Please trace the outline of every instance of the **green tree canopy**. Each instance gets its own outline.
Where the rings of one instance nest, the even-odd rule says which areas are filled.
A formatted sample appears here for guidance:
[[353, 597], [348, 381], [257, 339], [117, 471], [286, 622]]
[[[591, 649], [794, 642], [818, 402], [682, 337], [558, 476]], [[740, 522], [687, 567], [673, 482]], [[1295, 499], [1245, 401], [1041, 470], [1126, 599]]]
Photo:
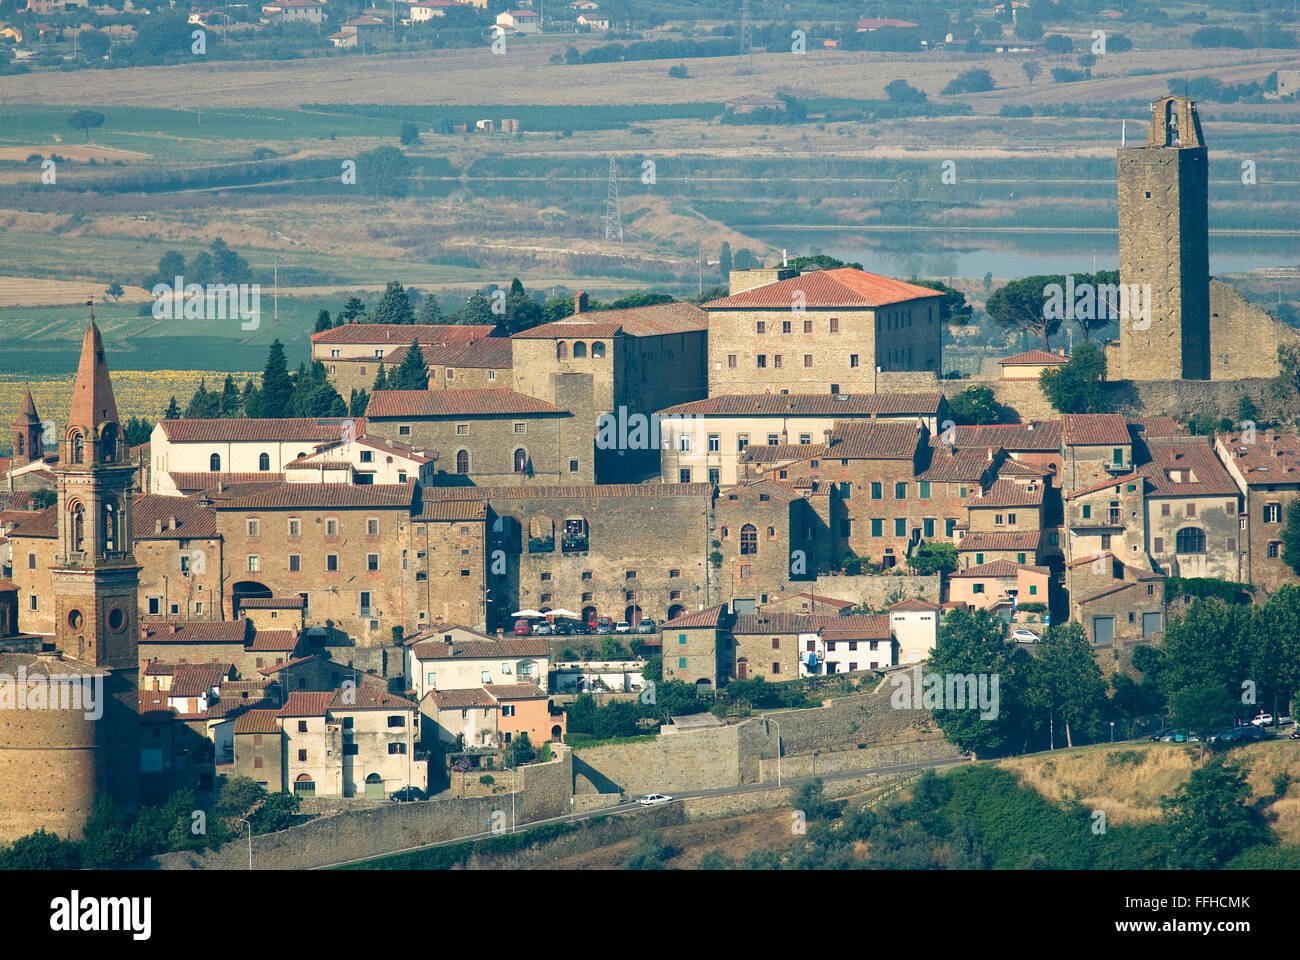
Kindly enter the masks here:
[[400, 364], [389, 378], [388, 389], [417, 390], [428, 390], [429, 370], [418, 342], [413, 341]]
[[1044, 393], [1051, 404], [1062, 413], [1101, 413], [1109, 411], [1109, 402], [1101, 385], [1105, 378], [1106, 360], [1103, 352], [1091, 343], [1080, 344], [1068, 363], [1044, 369], [1040, 376], [1040, 382]]
[[403, 285], [397, 281], [389, 281], [383, 294], [371, 313], [371, 322], [385, 324], [411, 324], [415, 322], [415, 315]]
[[994, 396], [992, 390], [984, 386], [970, 386], [949, 400], [949, 411], [955, 423], [963, 425], [999, 424], [1001, 417], [1001, 409]]

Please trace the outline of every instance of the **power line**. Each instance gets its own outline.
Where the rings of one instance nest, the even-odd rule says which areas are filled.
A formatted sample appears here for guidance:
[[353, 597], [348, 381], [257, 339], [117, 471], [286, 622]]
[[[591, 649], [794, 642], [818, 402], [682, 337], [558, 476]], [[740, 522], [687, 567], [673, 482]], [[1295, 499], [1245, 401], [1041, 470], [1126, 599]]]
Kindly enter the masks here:
[[613, 154], [609, 154], [609, 167], [606, 212], [603, 218], [604, 226], [604, 238], [622, 243], [624, 241], [620, 210], [616, 163]]

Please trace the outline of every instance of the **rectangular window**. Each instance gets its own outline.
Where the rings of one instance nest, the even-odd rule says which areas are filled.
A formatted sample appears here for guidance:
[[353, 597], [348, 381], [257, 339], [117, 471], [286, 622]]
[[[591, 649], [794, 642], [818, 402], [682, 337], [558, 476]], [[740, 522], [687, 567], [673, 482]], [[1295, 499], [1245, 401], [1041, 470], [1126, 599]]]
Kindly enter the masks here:
[[923, 518], [923, 536], [928, 539], [935, 537], [935, 522], [934, 518]]
[[767, 361], [766, 355], [760, 354], [756, 357], [757, 368], [761, 369], [766, 368], [767, 364], [766, 359]]
[[337, 572], [339, 568], [338, 565], [338, 554], [326, 554], [326, 571], [331, 572]]
[[957, 518], [945, 518], [945, 536], [949, 538], [953, 536], [957, 522]]
[[728, 361], [727, 365], [729, 369], [737, 369], [737, 355], [733, 354], [728, 355]]
[[1163, 537], [1153, 538], [1153, 552], [1158, 553], [1162, 553], [1164, 549]]
[[1264, 505], [1263, 516], [1263, 522], [1268, 523], [1280, 523], [1280, 504], [1274, 503]]
[[779, 445], [779, 435], [774, 433], [767, 435], [767, 445]]
[[301, 521], [297, 518], [292, 518], [288, 520], [288, 535], [295, 538], [301, 536]]
[[678, 657], [678, 669], [685, 669], [687, 664], [685, 657]]
[[513, 432], [518, 435], [526, 434], [527, 424], [524, 422], [517, 422], [513, 424]]
[[772, 674], [780, 674], [780, 662], [773, 662], [772, 667]]
[[253, 573], [260, 571], [260, 559], [259, 555], [249, 555], [247, 559], [247, 564], [248, 572]]
[[791, 321], [782, 321], [782, 333], [787, 334], [791, 333]]
[[839, 332], [839, 318], [829, 318], [829, 332], [834, 334]]
[[379, 570], [379, 554], [375, 553], [369, 553], [367, 556], [367, 570], [371, 572], [375, 572]]
[[299, 572], [301, 569], [301, 556], [298, 554], [288, 554], [288, 570], [291, 572]]
[[1029, 588], [1029, 592], [1031, 596], [1037, 595], [1037, 585], [1031, 584]]
[[1082, 519], [1089, 519], [1091, 516], [1091, 509], [1090, 505], [1083, 505], [1081, 512]]
[[678, 438], [678, 448], [680, 452], [690, 452], [691, 448], [691, 434], [687, 433], [681, 433]]
[[742, 452], [746, 449], [749, 443], [749, 437], [747, 433], [745, 434], [738, 434], [737, 439], [737, 451]]
[[1277, 542], [1269, 542], [1267, 549], [1267, 554], [1269, 558], [1276, 558], [1280, 556], [1280, 550], [1281, 544]]
[[813, 367], [813, 355], [804, 355], [804, 361], [803, 366], [807, 369]]
[[569, 460], [569, 473], [575, 473], [579, 472], [579, 460]]
[[255, 537], [259, 536], [260, 526], [260, 521], [255, 518], [249, 518], [247, 521], [247, 535], [250, 537]]
[[691, 472], [690, 468], [683, 468], [679, 470], [679, 483], [691, 483]]
[[379, 525], [379, 520], [376, 518], [367, 518], [367, 536], [378, 536], [380, 532]]
[[1020, 564], [1026, 564], [1026, 553], [1021, 552], [1017, 554], [1017, 562]]
[[927, 500], [931, 498], [931, 485], [929, 481], [919, 481], [919, 492], [918, 494], [920, 499]]
[[813, 324], [811, 320], [805, 320], [803, 323], [803, 332], [806, 334], [811, 334], [813, 331]]
[[398, 432], [399, 436], [411, 436], [411, 425], [398, 425]]
[[894, 500], [902, 500], [906, 499], [907, 493], [907, 482], [896, 482], [894, 486]]
[[766, 325], [764, 321], [756, 321], [756, 334], [760, 335], [765, 333]]
[[1186, 517], [1196, 517], [1196, 502], [1188, 502], [1186, 505]]
[[883, 493], [882, 483], [878, 481], [873, 481], [870, 488], [872, 500], [878, 500], [882, 499]]
[[298, 760], [301, 762], [306, 762], [307, 758], [307, 750], [298, 750]]
[[979, 582], [973, 583], [973, 593], [977, 594], [981, 594], [985, 592], [985, 585]]
[[712, 433], [708, 435], [708, 452], [720, 452], [720, 434]]
[[338, 520], [333, 518], [325, 520], [325, 535], [328, 537], [337, 537], [339, 529]]
[[850, 482], [840, 482], [838, 485], [840, 498], [847, 501], [851, 499], [851, 488], [852, 486]]
[[1112, 452], [1113, 464], [1123, 464], [1123, 448], [1114, 448]]
[[859, 368], [859, 355], [855, 354], [850, 354], [850, 368]]
[[780, 649], [780, 640], [776, 637], [772, 637], [772, 649]]
[[362, 450], [360, 453], [360, 462], [365, 463], [373, 463], [373, 451], [367, 450]]
[[984, 562], [984, 554], [977, 552], [975, 558], [976, 565], [982, 565]]
[[871, 518], [871, 537], [879, 537], [883, 536], [883, 518]]
[[906, 518], [895, 518], [894, 529], [894, 535], [897, 537], [904, 537], [907, 535], [906, 530]]

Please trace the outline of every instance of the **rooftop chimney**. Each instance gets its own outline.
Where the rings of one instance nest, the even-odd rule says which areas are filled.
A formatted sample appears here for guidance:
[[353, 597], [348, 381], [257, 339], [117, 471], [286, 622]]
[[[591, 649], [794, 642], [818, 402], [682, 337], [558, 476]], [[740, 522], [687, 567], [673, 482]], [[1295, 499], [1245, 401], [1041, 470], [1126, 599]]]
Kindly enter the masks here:
[[169, 517], [167, 529], [172, 530], [176, 530], [178, 527], [178, 523], [177, 519], [174, 515]]
[[159, 520], [155, 520], [155, 534], [160, 534], [162, 531], [162, 522], [159, 518]]
[[175, 634], [179, 633], [180, 629], [179, 623], [172, 621], [169, 625], [171, 634]]
[[575, 315], [581, 314], [588, 306], [588, 295], [584, 292], [579, 291], [575, 296]]

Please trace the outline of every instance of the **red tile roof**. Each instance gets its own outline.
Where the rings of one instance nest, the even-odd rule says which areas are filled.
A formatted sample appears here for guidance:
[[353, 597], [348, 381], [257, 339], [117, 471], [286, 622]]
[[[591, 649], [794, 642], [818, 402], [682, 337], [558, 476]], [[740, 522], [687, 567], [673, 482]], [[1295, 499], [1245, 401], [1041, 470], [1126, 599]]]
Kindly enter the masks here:
[[953, 578], [1014, 577], [1022, 570], [1038, 574], [1049, 575], [1051, 571], [1046, 567], [1023, 565], [1004, 559], [998, 559], [986, 563], [957, 570], [949, 575]]
[[106, 364], [104, 347], [100, 331], [92, 320], [88, 325], [83, 340], [79, 364], [69, 409], [67, 425], [97, 431], [100, 425], [108, 421], [120, 423], [108, 369]]
[[723, 603], [701, 610], [684, 613], [676, 618], [665, 622], [662, 626], [661, 630], [699, 628], [717, 628], [722, 617], [727, 609], [727, 604]]
[[368, 418], [394, 418], [485, 416], [511, 416], [529, 414], [568, 414], [561, 408], [548, 402], [503, 388], [470, 388], [432, 391], [410, 390], [391, 390], [377, 391], [371, 395], [367, 409]]
[[420, 660], [471, 659], [489, 659], [527, 657], [548, 657], [549, 645], [543, 638], [533, 637], [503, 639], [499, 641], [460, 641], [449, 644], [441, 640], [427, 640], [418, 642], [412, 646], [413, 655]]
[[837, 423], [831, 435], [828, 457], [832, 459], [850, 459], [873, 460], [881, 459], [910, 460], [916, 457], [921, 444], [922, 432], [910, 422], [857, 422]]
[[[287, 696], [285, 705], [279, 710], [277, 715], [282, 718], [317, 716], [325, 716], [336, 691], [316, 691], [312, 692], [292, 691]], [[359, 693], [362, 687], [358, 687], [355, 692]]]
[[798, 302], [797, 295], [802, 293], [804, 306], [811, 308], [873, 308], [922, 298], [943, 297], [939, 291], [850, 268], [838, 268], [807, 273], [785, 280], [762, 285], [703, 305], [704, 310], [749, 309], [790, 310], [792, 303]]
[[49, 507], [31, 514], [28, 519], [17, 521], [9, 528], [9, 535], [11, 539], [19, 537], [52, 538], [58, 538], [58, 508], [56, 504]]
[[[304, 418], [264, 419], [231, 418], [222, 419], [162, 420], [160, 424], [169, 441], [178, 443], [195, 442], [257, 442], [332, 440], [343, 436], [344, 424], [350, 418]], [[364, 419], [352, 418], [354, 436], [364, 433]]]
[[849, 609], [855, 606], [856, 602], [829, 597], [806, 592], [802, 592], [782, 599], [787, 602], [793, 599], [805, 599], [811, 601], [815, 604], [820, 604], [833, 607], [840, 610]]
[[1053, 353], [1039, 349], [1035, 349], [1027, 352], [1014, 355], [1001, 360], [999, 364], [1004, 366], [1013, 365], [1035, 365], [1064, 364], [1069, 362], [1069, 358]]
[[1146, 477], [1151, 487], [1149, 497], [1214, 496], [1239, 496], [1239, 490], [1225, 467], [1215, 454], [1206, 438], [1192, 438], [1149, 439], [1147, 445], [1152, 461], [1135, 471]]
[[426, 359], [430, 367], [437, 366], [460, 368], [511, 369], [513, 364], [511, 339], [503, 337], [493, 337], [462, 344], [450, 345], [444, 349], [433, 351]]
[[491, 337], [500, 328], [495, 325], [458, 325], [454, 324], [434, 325], [413, 324], [409, 325], [356, 323], [344, 325], [312, 334], [310, 338], [314, 344], [355, 345], [371, 345], [382, 346], [392, 344], [409, 345], [414, 339], [424, 345], [445, 345], [465, 343]]
[[635, 484], [579, 485], [484, 486], [480, 487], [469, 486], [423, 487], [423, 496], [426, 501], [517, 499], [592, 499], [618, 497], [639, 497], [643, 498], [711, 496], [713, 488], [710, 483], [657, 483]]
[[932, 611], [940, 609], [940, 605], [935, 603], [918, 598], [912, 598], [888, 606], [887, 609], [893, 611], [911, 612], [912, 611]]
[[221, 682], [233, 669], [232, 664], [221, 664], [208, 663], [180, 665], [175, 671], [168, 697], [203, 697], [214, 688], [219, 686]]
[[252, 642], [247, 649], [252, 652], [290, 652], [297, 648], [298, 642], [298, 634], [291, 630], [256, 630]]
[[707, 330], [707, 314], [699, 307], [683, 301], [655, 305], [609, 310], [600, 310], [572, 315], [562, 320], [527, 329], [513, 335], [513, 339], [607, 339], [622, 333], [630, 336], [645, 337]]
[[304, 598], [297, 595], [292, 596], [248, 597], [241, 599], [240, 604], [241, 608], [248, 609], [302, 609], [305, 603]]
[[144, 623], [140, 643], [179, 643], [234, 644], [244, 645], [251, 626], [249, 621], [241, 619], [229, 621], [172, 620], [166, 621], [148, 621]]
[[525, 683], [521, 684], [493, 684], [483, 687], [497, 702], [505, 701], [543, 699], [547, 698], [548, 694], [535, 684]]
[[732, 632], [739, 635], [750, 635], [817, 632], [826, 627], [836, 630], [855, 631], [874, 630], [877, 625], [876, 615], [867, 614], [847, 616], [777, 612], [762, 612], [755, 614], [741, 614], [737, 616]]
[[998, 448], [971, 447], [954, 449], [946, 445], [933, 447], [929, 466], [918, 474], [916, 478], [923, 481], [982, 483], [984, 477], [1005, 454]]
[[182, 494], [195, 494], [213, 489], [219, 483], [224, 487], [228, 485], [257, 484], [273, 484], [285, 482], [285, 475], [281, 472], [212, 472], [166, 471], [173, 483]]
[[764, 394], [726, 394], [680, 404], [658, 411], [660, 415], [729, 416], [829, 416], [836, 417], [937, 415], [944, 398], [940, 393], [894, 394]]
[[[148, 494], [139, 497], [133, 502], [132, 519], [132, 535], [137, 539], [180, 539], [213, 538], [217, 537], [216, 514], [208, 507], [202, 506], [194, 499], [181, 496], [168, 496]], [[161, 532], [156, 532], [159, 522], [162, 527]]]
[[363, 684], [358, 686], [340, 689], [333, 692], [328, 701], [328, 709], [341, 711], [391, 709], [417, 710], [419, 704], [390, 693], [372, 684]]
[[1216, 439], [1230, 457], [1232, 465], [1240, 472], [1248, 486], [1292, 484], [1300, 483], [1300, 437], [1291, 433], [1276, 434], [1271, 431], [1258, 431], [1254, 443], [1244, 443], [1239, 434], [1222, 435]]
[[1012, 550], [1030, 552], [1039, 550], [1042, 536], [1041, 531], [1001, 531], [997, 532], [973, 532], [966, 535], [957, 546], [959, 552]]
[[825, 443], [795, 444], [749, 444], [740, 456], [740, 462], [768, 464], [786, 462], [796, 462], [826, 455], [828, 448]]
[[1067, 414], [1062, 416], [1063, 424], [1063, 441], [1065, 445], [1107, 446], [1132, 444], [1125, 418], [1119, 414]]
[[1071, 491], [1064, 495], [1064, 499], [1071, 500], [1105, 490], [1113, 487], [1117, 489], [1122, 484], [1146, 480], [1139, 472], [1134, 472], [1124, 476], [1102, 480], [1083, 488]]
[[216, 510], [235, 510], [337, 508], [410, 509], [417, 488], [413, 481], [406, 484], [388, 484], [358, 485], [331, 483], [283, 483], [248, 495], [213, 503]]
[[464, 689], [437, 690], [430, 692], [427, 696], [440, 709], [462, 709], [472, 707], [496, 707], [496, 701], [482, 688], [468, 688]]
[[[951, 435], [952, 444], [959, 449], [966, 447], [1000, 447], [1012, 452], [1058, 452], [1061, 444], [1061, 422], [1057, 420], [1033, 421], [1023, 424], [977, 425], [955, 426]], [[930, 443], [936, 447], [947, 442], [947, 431], [935, 434]]]
[[[837, 617], [833, 623], [823, 625], [819, 631], [821, 638], [828, 642], [889, 639], [891, 635], [890, 616], [883, 614], [870, 614], [841, 617]], [[848, 621], [854, 621], [857, 625], [845, 627], [840, 625]]]
[[233, 730], [234, 734], [275, 734], [281, 732], [281, 727], [277, 720], [279, 714], [277, 710], [271, 709], [249, 709], [235, 720]]
[[1043, 484], [1024, 484], [1008, 479], [998, 479], [982, 495], [967, 501], [969, 509], [990, 508], [1041, 507], [1044, 496]]
[[415, 505], [420, 512], [412, 514], [411, 520], [415, 522], [485, 522], [487, 505], [483, 500], [438, 501], [429, 499], [424, 499]]

